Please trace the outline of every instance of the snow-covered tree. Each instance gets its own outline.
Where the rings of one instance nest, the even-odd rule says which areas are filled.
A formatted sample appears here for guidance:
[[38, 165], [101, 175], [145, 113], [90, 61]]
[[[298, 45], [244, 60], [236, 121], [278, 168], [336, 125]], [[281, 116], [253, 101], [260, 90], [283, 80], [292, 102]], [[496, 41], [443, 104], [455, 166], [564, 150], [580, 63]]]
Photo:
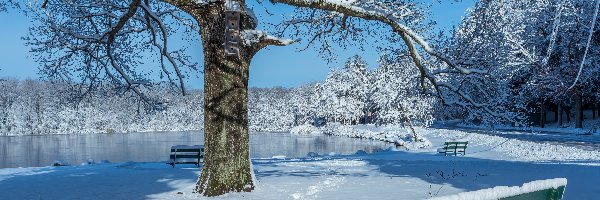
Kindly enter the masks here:
[[431, 95], [421, 93], [418, 79], [420, 78], [415, 68], [409, 58], [403, 57], [398, 58], [387, 55], [383, 55], [379, 61], [379, 66], [373, 74], [373, 86], [371, 87], [372, 101], [374, 105], [375, 114], [379, 123], [388, 124], [400, 124], [408, 126], [417, 125], [428, 126], [433, 120], [433, 107], [436, 101]]
[[[480, 1], [473, 8], [450, 40], [448, 55], [461, 66], [477, 66], [490, 72], [482, 77], [450, 76], [449, 80], [455, 85], [471, 85], [471, 89], [463, 90], [472, 92], [472, 97], [479, 97], [478, 101], [486, 104], [496, 115], [486, 115], [486, 113], [470, 113], [466, 118], [476, 118], [492, 122], [505, 121], [522, 122], [525, 112], [540, 112], [543, 124], [548, 104], [558, 105], [558, 110], [581, 94], [585, 87], [593, 88], [592, 84], [585, 84], [590, 80], [582, 77], [593, 77], [598, 71], [594, 65], [589, 65], [597, 59], [588, 57], [590, 64], [584, 63], [586, 67], [576, 87], [570, 87], [577, 78], [577, 70], [584, 54], [589, 31], [597, 19], [593, 16], [597, 14], [596, 2], [577, 0], [535, 0], [531, 1]], [[455, 110], [477, 111], [470, 106], [455, 104]], [[595, 53], [597, 47], [592, 44], [589, 53]]]
[[299, 125], [311, 122], [319, 115], [319, 105], [321, 101], [320, 94], [320, 83], [312, 83], [310, 84], [305, 84], [298, 87], [292, 89], [291, 94], [290, 105], [292, 109], [294, 117], [294, 126]]
[[250, 130], [259, 131], [287, 131], [294, 123], [294, 104], [291, 104], [291, 90], [283, 88], [278, 87], [269, 89], [257, 88], [251, 88], [249, 94], [249, 108]]
[[356, 123], [366, 114], [367, 110], [369, 86], [371, 86], [369, 73], [365, 62], [358, 56], [354, 56], [348, 60], [343, 68], [337, 69], [333, 69], [328, 76], [323, 85], [323, 94], [321, 97], [324, 103], [322, 106], [330, 121], [335, 121], [347, 124]]

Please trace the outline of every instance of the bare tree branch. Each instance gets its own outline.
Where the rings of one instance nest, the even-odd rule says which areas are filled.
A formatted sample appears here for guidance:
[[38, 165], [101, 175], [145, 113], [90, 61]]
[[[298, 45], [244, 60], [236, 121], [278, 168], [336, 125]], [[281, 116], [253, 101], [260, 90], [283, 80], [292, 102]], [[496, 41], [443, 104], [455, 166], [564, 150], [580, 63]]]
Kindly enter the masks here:
[[[39, 55], [37, 61], [43, 64], [41, 68], [42, 73], [48, 73], [49, 77], [62, 77], [68, 79], [79, 71], [85, 71], [85, 74], [79, 74], [83, 81], [88, 81], [92, 84], [101, 82], [101, 74], [116, 83], [123, 81], [129, 89], [136, 93], [149, 104], [153, 104], [150, 99], [145, 96], [139, 87], [148, 83], [135, 68], [144, 61], [138, 60], [144, 51], [157, 51], [159, 56], [158, 63], [170, 82], [175, 86], [185, 95], [185, 73], [197, 70], [196, 64], [188, 61], [189, 57], [179, 50], [174, 51], [167, 48], [169, 35], [173, 33], [173, 29], [169, 28], [172, 24], [164, 24], [164, 20], [170, 17], [175, 19], [193, 31], [199, 30], [196, 25], [181, 17], [178, 8], [200, 9], [219, 1], [147, 0], [114, 1], [76, 2], [67, 4], [58, 0], [46, 0], [43, 5], [44, 9], [40, 10], [30, 6], [28, 12], [43, 25], [31, 28], [31, 34], [26, 39], [30, 45], [35, 47], [33, 52]], [[80, 59], [84, 60], [87, 67], [77, 65]], [[165, 68], [165, 63], [169, 64], [171, 69]], [[172, 78], [171, 71], [177, 76]], [[93, 63], [96, 67], [88, 67]], [[92, 73], [87, 73], [91, 70], [96, 70]], [[89, 75], [95, 77], [85, 77]]]

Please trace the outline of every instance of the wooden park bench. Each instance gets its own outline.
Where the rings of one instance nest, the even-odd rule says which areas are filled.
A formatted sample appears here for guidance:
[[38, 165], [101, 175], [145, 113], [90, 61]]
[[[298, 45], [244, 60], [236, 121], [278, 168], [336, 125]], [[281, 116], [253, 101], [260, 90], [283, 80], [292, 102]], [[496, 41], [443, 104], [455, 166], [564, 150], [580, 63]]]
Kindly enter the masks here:
[[171, 147], [170, 159], [169, 160], [166, 164], [170, 164], [174, 168], [176, 164], [194, 164], [198, 166], [199, 166], [202, 158], [203, 160], [204, 150], [203, 145], [176, 145]]
[[464, 155], [466, 154], [466, 150], [468, 143], [469, 142], [445, 142], [444, 145], [444, 147], [439, 149], [438, 150], [439, 153], [444, 153], [444, 155], [452, 154], [452, 152], [455, 156], [459, 153], [461, 153]]

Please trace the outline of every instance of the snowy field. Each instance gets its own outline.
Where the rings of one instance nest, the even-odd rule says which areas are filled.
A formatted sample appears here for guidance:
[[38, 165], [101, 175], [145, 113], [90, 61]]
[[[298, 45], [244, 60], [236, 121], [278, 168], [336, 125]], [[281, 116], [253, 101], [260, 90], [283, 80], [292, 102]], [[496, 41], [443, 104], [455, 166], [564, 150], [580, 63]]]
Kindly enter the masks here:
[[[420, 149], [400, 150], [391, 149], [369, 154], [360, 151], [353, 155], [338, 155], [334, 153], [305, 158], [287, 158], [283, 156], [268, 158], [253, 159], [253, 166], [258, 183], [257, 189], [250, 193], [228, 194], [214, 199], [418, 199], [422, 199], [499, 186], [516, 186], [534, 180], [557, 178], [568, 178], [568, 183], [564, 199], [592, 199], [600, 195], [597, 184], [600, 179], [600, 152], [584, 150], [558, 145], [515, 140], [496, 136], [458, 131], [435, 129], [417, 129], [418, 133], [429, 140], [432, 146]], [[192, 199], [205, 198], [192, 193], [199, 171], [191, 165], [181, 165], [174, 169], [163, 163], [124, 162], [57, 167], [14, 168], [0, 169], [0, 187], [4, 192], [0, 193], [0, 199]], [[440, 156], [436, 151], [444, 142], [449, 140], [470, 141], [466, 156]], [[389, 137], [391, 128], [378, 129], [366, 127], [355, 127], [356, 132], [373, 134], [382, 131], [385, 138]], [[407, 131], [396, 131], [402, 133]]]

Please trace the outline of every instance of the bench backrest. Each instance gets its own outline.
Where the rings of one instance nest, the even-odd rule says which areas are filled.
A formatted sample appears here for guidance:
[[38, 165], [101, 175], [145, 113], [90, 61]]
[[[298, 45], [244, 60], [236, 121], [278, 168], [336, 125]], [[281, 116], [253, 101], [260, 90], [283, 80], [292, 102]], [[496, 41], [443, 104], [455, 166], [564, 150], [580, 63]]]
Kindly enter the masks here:
[[449, 146], [467, 146], [468, 144], [468, 142], [445, 142], [444, 145]]
[[567, 182], [567, 180], [563, 178], [554, 178], [556, 179], [540, 180], [525, 183], [521, 186], [499, 186], [492, 188], [483, 189], [475, 191], [465, 192], [447, 196], [432, 198], [432, 200], [464, 199], [483, 199], [506, 200], [560, 200], [563, 196]]
[[177, 145], [171, 147], [171, 152], [203, 152], [204, 150], [203, 145]]
[[565, 188], [565, 186], [561, 186], [557, 188], [551, 188], [532, 192], [518, 195], [504, 198], [499, 199], [501, 200], [529, 200], [533, 199], [554, 200], [561, 200], [563, 196]]

